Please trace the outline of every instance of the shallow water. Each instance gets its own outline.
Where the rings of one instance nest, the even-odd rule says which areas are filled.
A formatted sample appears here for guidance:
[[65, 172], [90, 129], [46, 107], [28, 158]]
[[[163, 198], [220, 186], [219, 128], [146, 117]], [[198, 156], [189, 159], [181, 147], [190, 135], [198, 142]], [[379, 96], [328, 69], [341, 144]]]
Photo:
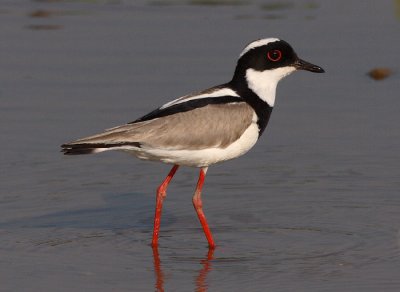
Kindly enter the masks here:
[[[34, 1], [1, 1], [0, 116], [1, 157], [0, 196], [0, 291], [207, 291], [400, 291], [400, 178], [399, 86], [400, 16], [399, 1], [282, 1], [218, 1], [160, 1]], [[279, 83], [276, 106], [267, 130], [254, 149], [242, 158], [209, 168], [204, 189], [204, 208], [218, 246], [214, 252], [209, 251], [191, 203], [191, 196], [197, 180], [197, 169], [180, 168], [169, 189], [163, 212], [159, 249], [153, 251], [150, 246], [155, 189], [169, 171], [169, 166], [136, 160], [118, 152], [93, 156], [65, 157], [59, 153], [59, 144], [135, 119], [173, 98], [230, 80], [238, 53], [253, 38], [276, 36], [291, 42], [301, 58], [324, 67], [326, 74], [296, 73]], [[375, 82], [365, 74], [374, 67], [388, 67], [395, 73], [384, 80]]]

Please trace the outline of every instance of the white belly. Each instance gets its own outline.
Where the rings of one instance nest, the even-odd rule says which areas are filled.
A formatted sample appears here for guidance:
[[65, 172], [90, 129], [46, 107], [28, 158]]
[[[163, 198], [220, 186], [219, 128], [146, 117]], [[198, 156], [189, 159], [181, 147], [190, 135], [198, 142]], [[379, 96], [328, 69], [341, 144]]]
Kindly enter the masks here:
[[254, 146], [258, 139], [259, 134], [259, 130], [256, 123], [252, 123], [239, 139], [225, 148], [210, 148], [198, 150], [179, 150], [157, 149], [125, 147], [119, 148], [130, 153], [141, 159], [161, 161], [167, 163], [195, 167], [206, 167], [206, 166], [238, 157], [244, 154]]

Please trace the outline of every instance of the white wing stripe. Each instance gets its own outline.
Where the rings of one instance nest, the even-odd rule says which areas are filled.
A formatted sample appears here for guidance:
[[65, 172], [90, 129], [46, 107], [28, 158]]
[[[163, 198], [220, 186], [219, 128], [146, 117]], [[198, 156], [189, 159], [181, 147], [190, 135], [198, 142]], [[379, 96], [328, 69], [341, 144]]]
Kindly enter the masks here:
[[190, 95], [184, 96], [167, 103], [160, 107], [160, 109], [164, 109], [171, 106], [192, 100], [214, 97], [227, 96], [232, 96], [239, 97], [239, 95], [233, 90], [229, 88], [223, 88], [207, 93], [203, 93], [195, 95]]

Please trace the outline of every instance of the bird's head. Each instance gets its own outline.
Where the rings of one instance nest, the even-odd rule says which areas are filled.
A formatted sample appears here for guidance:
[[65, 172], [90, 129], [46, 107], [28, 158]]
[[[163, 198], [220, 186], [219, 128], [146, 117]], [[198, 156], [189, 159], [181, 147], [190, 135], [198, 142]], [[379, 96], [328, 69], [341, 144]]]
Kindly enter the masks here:
[[264, 100], [272, 98], [269, 102], [272, 107], [275, 93], [271, 93], [275, 91], [278, 82], [284, 77], [297, 70], [304, 70], [316, 73], [322, 73], [325, 71], [318, 66], [305, 61], [299, 58], [292, 47], [285, 41], [275, 38], [267, 38], [254, 41], [247, 45], [241, 53], [237, 64], [234, 76], [232, 82], [244, 83]]

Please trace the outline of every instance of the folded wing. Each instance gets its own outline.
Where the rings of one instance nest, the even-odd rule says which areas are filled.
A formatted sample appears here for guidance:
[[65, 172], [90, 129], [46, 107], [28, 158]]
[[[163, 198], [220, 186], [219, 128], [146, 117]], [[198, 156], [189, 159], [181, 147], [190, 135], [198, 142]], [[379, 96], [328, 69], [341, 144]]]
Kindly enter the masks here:
[[253, 121], [253, 110], [248, 104], [236, 97], [231, 97], [229, 102], [225, 96], [221, 99], [213, 97], [207, 103], [206, 99], [184, 102], [162, 109], [161, 108], [134, 122], [107, 130], [102, 133], [81, 139], [62, 145], [64, 154], [87, 154], [110, 150], [134, 150], [143, 151], [147, 149], [198, 150], [208, 148], [225, 148], [240, 137]]

